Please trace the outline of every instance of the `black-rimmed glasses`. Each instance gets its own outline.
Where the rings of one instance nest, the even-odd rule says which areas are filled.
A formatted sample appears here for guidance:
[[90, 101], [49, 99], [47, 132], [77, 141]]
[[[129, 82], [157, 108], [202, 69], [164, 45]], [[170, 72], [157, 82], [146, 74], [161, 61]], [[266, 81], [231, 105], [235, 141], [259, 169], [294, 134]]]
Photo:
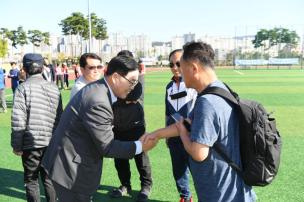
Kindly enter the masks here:
[[124, 76], [120, 74], [119, 75], [129, 82], [130, 86], [130, 88], [133, 88], [137, 85], [138, 81], [139, 80], [132, 81], [127, 78]]
[[179, 61], [175, 63], [171, 62], [169, 63], [169, 67], [172, 68], [176, 65], [176, 67], [180, 68], [178, 67], [180, 67], [180, 62]]

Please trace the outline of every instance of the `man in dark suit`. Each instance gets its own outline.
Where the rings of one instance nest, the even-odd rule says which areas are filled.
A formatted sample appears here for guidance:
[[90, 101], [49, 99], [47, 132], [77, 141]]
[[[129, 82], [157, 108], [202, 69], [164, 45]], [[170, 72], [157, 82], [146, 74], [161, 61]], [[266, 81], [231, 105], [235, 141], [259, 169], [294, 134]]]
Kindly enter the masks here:
[[138, 82], [139, 71], [137, 62], [132, 58], [124, 56], [119, 56], [114, 58], [110, 61], [104, 78], [87, 85], [78, 93], [73, 98], [69, 103], [62, 114], [60, 122], [47, 150], [42, 164], [53, 181], [57, 196], [60, 202], [89, 202], [92, 194], [96, 191], [100, 181], [102, 170], [103, 157], [120, 158], [130, 159], [135, 155], [147, 150], [154, 146], [153, 141], [148, 144], [142, 144], [142, 140], [129, 142], [115, 140], [112, 129], [113, 125], [113, 117], [112, 104], [117, 101], [117, 97], [124, 99]]

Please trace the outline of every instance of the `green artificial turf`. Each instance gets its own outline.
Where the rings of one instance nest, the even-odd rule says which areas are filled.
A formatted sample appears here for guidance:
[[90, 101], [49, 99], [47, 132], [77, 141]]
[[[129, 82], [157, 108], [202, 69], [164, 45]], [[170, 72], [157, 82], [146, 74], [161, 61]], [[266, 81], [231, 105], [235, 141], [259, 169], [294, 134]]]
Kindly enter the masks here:
[[[254, 187], [258, 197], [258, 201], [267, 202], [304, 201], [304, 160], [304, 133], [304, 70], [229, 70], [221, 69], [216, 71], [220, 79], [229, 84], [231, 88], [238, 92], [241, 97], [258, 100], [265, 106], [268, 111], [273, 111], [277, 122], [277, 126], [283, 139], [283, 147], [279, 172], [272, 184], [265, 187]], [[14, 155], [10, 146], [10, 121], [12, 101], [11, 90], [6, 91], [9, 109], [7, 114], [0, 113], [0, 201], [20, 202], [25, 200], [25, 193], [23, 183], [23, 175], [20, 157]], [[160, 141], [156, 148], [149, 152], [154, 182], [150, 201], [178, 201], [179, 197], [176, 190], [173, 178], [170, 158], [169, 153], [164, 141]], [[151, 131], [164, 126], [164, 101], [165, 87], [171, 77], [170, 71], [163, 71], [161, 72], [153, 72], [146, 74], [145, 81], [145, 113], [147, 125], [147, 130]], [[127, 201], [133, 201], [140, 188], [139, 176], [136, 169], [133, 161], [131, 160], [133, 197], [129, 196], [119, 199], [111, 199], [107, 193], [114, 187], [119, 186], [119, 182], [114, 165], [113, 159], [105, 159], [101, 183], [102, 187], [94, 196], [93, 201]], [[66, 105], [69, 99], [70, 90], [63, 90], [62, 94], [64, 105]], [[194, 194], [194, 201], [197, 201], [192, 181], [191, 182], [191, 188]]]

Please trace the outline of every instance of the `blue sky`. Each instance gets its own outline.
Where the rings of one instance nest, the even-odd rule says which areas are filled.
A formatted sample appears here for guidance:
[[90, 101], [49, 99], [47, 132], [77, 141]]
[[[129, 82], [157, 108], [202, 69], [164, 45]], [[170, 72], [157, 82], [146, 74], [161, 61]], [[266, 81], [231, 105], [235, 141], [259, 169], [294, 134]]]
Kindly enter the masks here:
[[[119, 0], [90, 0], [91, 4], [91, 12], [95, 12], [98, 16], [104, 18], [107, 22], [108, 32], [114, 32], [123, 31], [126, 35], [137, 34], [147, 34], [154, 41], [169, 41], [173, 36], [191, 32], [197, 34], [197, 36], [208, 35], [230, 36], [239, 35], [254, 34], [258, 28], [271, 28], [275, 26], [280, 26], [295, 30], [302, 37], [304, 33], [304, 0], [207, 0]], [[58, 23], [73, 12], [77, 11], [87, 14], [88, 10], [87, 5], [87, 0], [0, 0], [0, 27], [5, 27], [11, 29], [15, 29], [21, 24], [26, 30], [35, 29], [60, 34], [61, 30]]]

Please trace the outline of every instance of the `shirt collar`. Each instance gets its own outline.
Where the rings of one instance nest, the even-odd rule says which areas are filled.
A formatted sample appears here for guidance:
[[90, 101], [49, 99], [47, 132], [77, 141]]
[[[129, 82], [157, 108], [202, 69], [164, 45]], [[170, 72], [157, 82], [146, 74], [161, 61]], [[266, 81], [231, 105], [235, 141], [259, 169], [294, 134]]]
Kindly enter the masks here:
[[170, 79], [176, 83], [178, 83], [182, 81], [182, 77], [178, 76], [180, 77], [176, 77], [174, 76]]
[[113, 92], [110, 86], [107, 81], [106, 77], [105, 76], [104, 80], [106, 84], [107, 85], [110, 92], [111, 97], [111, 101], [112, 103], [111, 104], [115, 103], [117, 100], [117, 98]]

